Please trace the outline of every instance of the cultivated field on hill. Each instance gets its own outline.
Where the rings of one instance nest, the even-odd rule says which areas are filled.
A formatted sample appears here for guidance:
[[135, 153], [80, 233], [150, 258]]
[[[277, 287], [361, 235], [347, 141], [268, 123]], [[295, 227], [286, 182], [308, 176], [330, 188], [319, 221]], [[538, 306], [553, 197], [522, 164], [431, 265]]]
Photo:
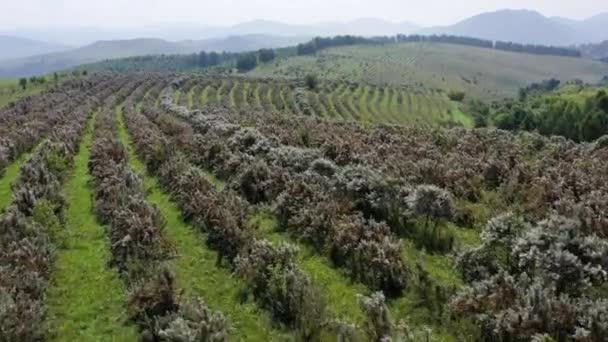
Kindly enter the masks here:
[[366, 83], [382, 86], [406, 86], [423, 91], [430, 89], [453, 90], [463, 90], [473, 97], [491, 100], [517, 96], [518, 89], [532, 83], [551, 78], [557, 78], [566, 81], [577, 79], [590, 83], [598, 83], [608, 72], [608, 64], [579, 58], [533, 55], [451, 44], [421, 42], [415, 43], [390, 44], [382, 46], [360, 45], [325, 49], [312, 56], [302, 56], [283, 58], [259, 67], [250, 73], [252, 76], [271, 77], [303, 78], [306, 74], [315, 73], [320, 77], [335, 80]]
[[235, 111], [264, 111], [270, 113], [311, 116], [333, 120], [366, 123], [398, 124], [412, 126], [426, 126], [453, 125], [472, 126], [471, 118], [461, 112], [457, 103], [449, 99], [447, 94], [441, 91], [423, 91], [409, 87], [388, 87], [336, 81], [321, 81], [312, 89], [302, 81], [275, 79], [255, 79], [247, 77], [211, 77], [199, 78], [193, 77], [186, 82], [175, 95], [175, 101], [190, 109], [200, 109], [208, 107], [222, 106]]

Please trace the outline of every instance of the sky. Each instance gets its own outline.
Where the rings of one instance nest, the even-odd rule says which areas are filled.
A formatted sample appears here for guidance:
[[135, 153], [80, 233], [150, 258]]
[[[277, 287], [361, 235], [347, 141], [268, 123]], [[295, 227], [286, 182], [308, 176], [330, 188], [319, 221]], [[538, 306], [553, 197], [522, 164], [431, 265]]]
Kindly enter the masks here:
[[563, 16], [576, 19], [582, 19], [601, 12], [608, 12], [608, 0], [415, 0], [237, 0], [33, 0], [0, 0], [0, 30], [16, 30], [22, 28], [98, 27], [105, 28], [136, 27], [173, 24], [212, 26], [224, 26], [255, 19], [264, 19], [296, 24], [309, 24], [333, 21], [344, 21], [364, 17], [374, 17], [397, 22], [408, 21], [424, 26], [446, 25], [479, 13], [507, 8], [536, 10], [548, 16]]

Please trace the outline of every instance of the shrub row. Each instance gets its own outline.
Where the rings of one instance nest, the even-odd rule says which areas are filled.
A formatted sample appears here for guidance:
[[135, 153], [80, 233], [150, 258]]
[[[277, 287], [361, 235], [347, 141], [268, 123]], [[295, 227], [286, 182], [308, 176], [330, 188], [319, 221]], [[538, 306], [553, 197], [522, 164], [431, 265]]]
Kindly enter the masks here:
[[385, 291], [389, 295], [398, 295], [406, 286], [407, 270], [402, 260], [400, 244], [392, 235], [387, 225], [376, 221], [385, 221], [389, 215], [400, 217], [398, 203], [394, 203], [394, 194], [389, 192], [391, 187], [382, 183], [378, 176], [366, 168], [356, 167], [340, 169], [335, 164], [319, 159], [321, 151], [281, 146], [263, 136], [259, 131], [230, 124], [218, 113], [190, 112], [167, 101], [161, 101], [164, 107], [178, 116], [190, 120], [201, 134], [188, 133], [187, 125], [151, 110], [145, 112], [163, 130], [174, 137], [194, 162], [203, 167], [214, 170], [220, 176], [231, 179], [230, 185], [252, 204], [274, 202], [281, 227], [299, 238], [312, 242], [315, 247], [328, 253], [335, 263], [348, 269], [353, 279], [364, 283], [373, 289]]
[[187, 161], [146, 117], [134, 111], [125, 111], [127, 125], [132, 133], [138, 151], [145, 161], [150, 171], [156, 174], [164, 187], [181, 209], [186, 219], [207, 234], [207, 244], [218, 251], [218, 264], [226, 263], [238, 276], [244, 280], [259, 305], [269, 311], [277, 322], [296, 329], [301, 336], [307, 339], [315, 338], [324, 328], [326, 322], [323, 296], [311, 283], [310, 279], [297, 266], [296, 251], [289, 245], [272, 246], [268, 241], [257, 239], [248, 225], [249, 206], [230, 190], [218, 192], [199, 170]]
[[[109, 106], [99, 114], [95, 132], [89, 168], [94, 180], [95, 190], [95, 211], [101, 221], [109, 225], [109, 234], [112, 253], [112, 264], [116, 266], [129, 289], [128, 305], [130, 317], [142, 330], [142, 340], [154, 341], [200, 340], [211, 341], [222, 341], [227, 339], [228, 324], [221, 313], [211, 312], [204, 302], [197, 300], [189, 302], [180, 301], [178, 289], [175, 288], [173, 275], [164, 263], [173, 254], [173, 248], [164, 235], [165, 222], [159, 211], [146, 201], [144, 189], [140, 179], [128, 166], [127, 153], [123, 145], [116, 138], [117, 126], [113, 106]], [[128, 103], [132, 104], [144, 95], [149, 83], [145, 83], [134, 91]], [[133, 90], [124, 87], [125, 91], [116, 95], [117, 102], [121, 101]]]
[[49, 134], [56, 125], [61, 125], [72, 119], [71, 115], [79, 106], [88, 105], [87, 102], [95, 101], [94, 96], [107, 97], [107, 91], [113, 89], [107, 85], [109, 80], [101, 78], [89, 81], [70, 82], [58, 91], [20, 101], [15, 107], [4, 111], [0, 115], [0, 164], [0, 174], [9, 163], [15, 160], [23, 153], [30, 150], [39, 142], [41, 138]]
[[[331, 122], [312, 118], [300, 117], [296, 120], [271, 114], [251, 113], [226, 113], [225, 117], [234, 124], [242, 122], [254, 127], [272, 140], [294, 147], [308, 147], [320, 149], [323, 157], [341, 166], [354, 163], [373, 165], [375, 169], [387, 176], [407, 179], [410, 184], [433, 184], [450, 191], [462, 206], [458, 206], [454, 219], [458, 224], [483, 226], [492, 214], [505, 210], [515, 210], [536, 221], [546, 218], [553, 209], [563, 216], [578, 218], [585, 227], [590, 227], [601, 237], [608, 237], [608, 219], [604, 213], [608, 212], [608, 175], [604, 171], [607, 167], [607, 146], [600, 138], [596, 142], [578, 144], [560, 137], [544, 137], [538, 134], [525, 132], [514, 133], [493, 129], [440, 129], [436, 130], [380, 126], [367, 129], [352, 123]], [[482, 205], [487, 210], [478, 210]]]
[[[45, 339], [45, 295], [54, 257], [53, 240], [63, 227], [66, 204], [61, 191], [61, 185], [66, 177], [73, 157], [78, 150], [80, 138], [86, 126], [86, 122], [96, 106], [100, 104], [98, 100], [87, 95], [73, 100], [82, 104], [66, 106], [73, 108], [62, 116], [63, 123], [54, 126], [52, 132], [31, 157], [22, 167], [20, 176], [13, 186], [13, 203], [2, 216], [0, 225], [0, 341], [37, 341]], [[110, 84], [99, 84], [106, 90], [96, 89], [102, 97], [117, 89], [117, 81]]]

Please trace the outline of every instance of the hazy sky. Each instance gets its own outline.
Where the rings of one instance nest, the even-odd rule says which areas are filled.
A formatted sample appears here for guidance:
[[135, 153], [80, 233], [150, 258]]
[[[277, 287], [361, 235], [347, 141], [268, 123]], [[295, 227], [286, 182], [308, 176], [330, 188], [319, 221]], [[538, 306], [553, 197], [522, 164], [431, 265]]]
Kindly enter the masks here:
[[228, 25], [253, 19], [267, 19], [299, 24], [332, 21], [342, 21], [362, 17], [376, 17], [394, 21], [409, 21], [422, 25], [435, 25], [450, 24], [456, 21], [481, 12], [507, 8], [523, 8], [536, 10], [548, 16], [564, 16], [572, 18], [583, 18], [602, 12], [608, 12], [608, 0], [216, 0], [212, 1], [204, 0], [0, 0], [0, 30], [11, 30], [19, 28], [80, 26], [95, 27], [141, 27], [147, 25], [170, 24], [178, 23], [208, 25]]

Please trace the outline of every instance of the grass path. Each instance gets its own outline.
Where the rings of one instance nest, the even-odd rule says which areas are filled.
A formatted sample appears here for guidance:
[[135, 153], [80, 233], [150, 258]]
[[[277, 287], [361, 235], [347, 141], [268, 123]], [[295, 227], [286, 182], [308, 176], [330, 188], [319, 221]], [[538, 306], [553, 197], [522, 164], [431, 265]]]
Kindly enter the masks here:
[[11, 203], [12, 197], [12, 185], [18, 178], [20, 174], [20, 169], [22, 164], [29, 158], [30, 154], [25, 152], [21, 157], [5, 168], [0, 177], [0, 212], [4, 209]]
[[248, 98], [250, 83], [245, 81], [243, 82], [242, 91], [242, 95], [243, 99], [242, 108], [251, 108], [253, 107], [253, 103], [250, 103]]
[[193, 99], [196, 93], [197, 86], [195, 86], [189, 90], [187, 94], [188, 98], [187, 103], [187, 108], [190, 110], [194, 109], [193, 108], [194, 101]]
[[216, 103], [222, 105], [222, 100], [225, 90], [226, 84], [228, 81], [221, 80], [220, 83], [219, 87], [217, 89], [216, 96], [216, 100], [215, 98]]
[[363, 97], [363, 101], [365, 102], [367, 109], [368, 117], [368, 121], [372, 122], [379, 119], [380, 116], [376, 110], [378, 108], [375, 108], [373, 104], [374, 90], [375, 89], [370, 86], [366, 85], [365, 88], [365, 92]]
[[[93, 210], [93, 194], [89, 184], [88, 164], [92, 135], [90, 129], [85, 135], [74, 161], [74, 170], [65, 187], [65, 191], [68, 204], [66, 230], [58, 238], [59, 249], [48, 293], [47, 302], [49, 313], [49, 325], [51, 341], [137, 341], [138, 335], [136, 327], [124, 325], [127, 319], [125, 303], [125, 289], [116, 272], [106, 266], [111, 258], [107, 236], [102, 226], [97, 223]], [[94, 117], [91, 122], [91, 128], [94, 121]]]
[[210, 90], [211, 86], [212, 85], [205, 85], [204, 89], [203, 89], [200, 94], [199, 107], [196, 109], [199, 109], [203, 107], [208, 104], [208, 94]]
[[204, 236], [193, 227], [183, 221], [180, 211], [167, 194], [163, 192], [157, 180], [147, 175], [145, 166], [136, 154], [129, 133], [126, 128], [120, 111], [117, 111], [119, 128], [119, 137], [127, 149], [129, 156], [129, 166], [141, 175], [148, 193], [147, 200], [158, 208], [167, 221], [166, 234], [176, 248], [178, 255], [170, 261], [171, 269], [176, 273], [176, 284], [188, 297], [201, 296], [212, 309], [220, 311], [228, 317], [233, 327], [233, 335], [231, 340], [240, 341], [275, 341], [290, 340], [287, 334], [272, 328], [270, 319], [265, 312], [260, 311], [254, 303], [241, 303], [239, 297], [243, 285], [231, 275], [230, 271], [216, 265], [217, 253], [207, 248], [204, 241]]
[[359, 121], [361, 118], [361, 113], [356, 107], [353, 102], [353, 94], [350, 88], [351, 87], [347, 85], [343, 90], [343, 91], [340, 95], [340, 96], [345, 107], [348, 110], [349, 114], [355, 121]]

